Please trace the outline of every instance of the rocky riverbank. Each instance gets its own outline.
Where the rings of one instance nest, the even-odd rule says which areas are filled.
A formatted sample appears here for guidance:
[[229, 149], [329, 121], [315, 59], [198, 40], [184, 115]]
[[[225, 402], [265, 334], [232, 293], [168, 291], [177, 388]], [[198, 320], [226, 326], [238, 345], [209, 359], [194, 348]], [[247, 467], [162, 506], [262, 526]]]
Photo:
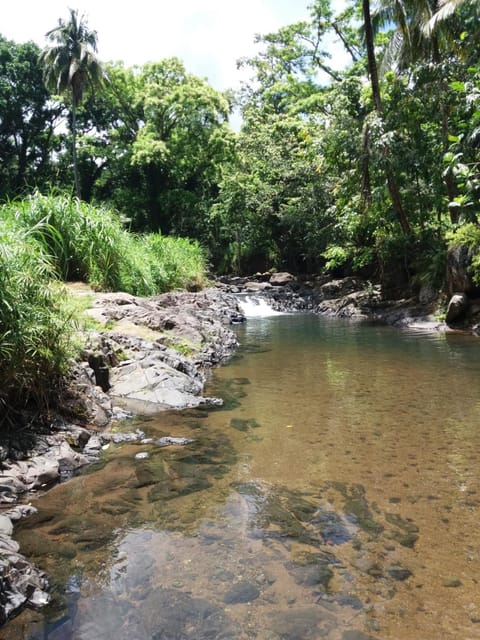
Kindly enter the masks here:
[[[25, 606], [40, 607], [49, 601], [46, 576], [29, 563], [12, 537], [15, 521], [36, 511], [32, 505], [19, 503], [32, 491], [43, 491], [56, 482], [67, 479], [81, 467], [97, 459], [102, 448], [111, 441], [142, 440], [143, 433], [124, 434], [114, 431], [118, 422], [133, 414], [146, 414], [169, 408], [180, 409], [206, 403], [221, 403], [220, 399], [203, 397], [202, 392], [208, 370], [230, 356], [237, 347], [237, 340], [229, 325], [244, 319], [238, 309], [236, 298], [224, 291], [211, 289], [198, 293], [174, 292], [147, 299], [120, 293], [95, 294], [83, 285], [71, 287], [77, 296], [87, 295], [93, 303], [86, 313], [96, 325], [95, 329], [84, 330], [85, 346], [80, 361], [76, 363], [62, 403], [62, 414], [51, 418], [50, 422], [20, 430], [0, 447], [1, 472], [0, 487], [0, 625]], [[182, 445], [178, 440], [157, 443], [161, 446]]]
[[221, 279], [226, 291], [245, 297], [264, 299], [274, 310], [285, 312], [306, 311], [323, 315], [359, 321], [380, 322], [400, 328], [410, 328], [430, 332], [462, 331], [480, 336], [480, 299], [463, 291], [451, 294], [447, 297], [427, 286], [422, 287], [418, 294], [405, 297], [388, 297], [379, 285], [354, 277], [334, 279], [324, 276], [320, 276], [308, 279], [299, 279], [288, 273], [266, 273], [247, 278], [233, 277]]
[[322, 276], [311, 279], [301, 280], [288, 273], [260, 274], [251, 278], [223, 278], [223, 284], [228, 292], [245, 297], [259, 297], [266, 300], [273, 309], [284, 312], [305, 311], [333, 317], [362, 321], [381, 322], [399, 327], [417, 327], [432, 331], [443, 331], [449, 327], [438, 318], [438, 298], [433, 292], [425, 290], [419, 298], [388, 299], [383, 293], [380, 285], [373, 285], [367, 281], [352, 277], [333, 279]]

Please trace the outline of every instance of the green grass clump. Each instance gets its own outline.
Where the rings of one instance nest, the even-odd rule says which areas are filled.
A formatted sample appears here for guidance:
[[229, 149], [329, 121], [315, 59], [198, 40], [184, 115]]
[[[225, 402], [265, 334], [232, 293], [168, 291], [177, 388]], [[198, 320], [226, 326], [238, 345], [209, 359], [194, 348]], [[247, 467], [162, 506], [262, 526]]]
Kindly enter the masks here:
[[159, 292], [163, 292], [176, 288], [184, 288], [190, 290], [197, 290], [203, 288], [206, 283], [206, 265], [205, 254], [198, 242], [183, 238], [176, 238], [165, 236], [158, 233], [144, 236], [143, 243], [150, 257], [151, 271], [154, 285]]
[[92, 205], [71, 197], [36, 194], [23, 200], [12, 202], [0, 208], [0, 217], [28, 230], [43, 248], [44, 253], [51, 257], [55, 270], [62, 280], [81, 280], [87, 282], [95, 289], [123, 291], [137, 295], [152, 295], [176, 288], [199, 289], [206, 283], [206, 264], [204, 252], [198, 243], [182, 238], [165, 237], [160, 234], [135, 235], [125, 230], [118, 215], [109, 209]]
[[67, 370], [70, 357], [72, 332], [70, 319], [63, 306], [64, 292], [58, 282], [53, 279], [54, 267], [34, 237], [34, 232], [18, 228], [10, 222], [0, 219], [0, 378], [2, 382], [0, 389], [0, 429], [14, 424], [16, 413], [21, 409], [30, 408], [41, 410], [47, 408], [53, 394], [57, 394], [57, 382]]

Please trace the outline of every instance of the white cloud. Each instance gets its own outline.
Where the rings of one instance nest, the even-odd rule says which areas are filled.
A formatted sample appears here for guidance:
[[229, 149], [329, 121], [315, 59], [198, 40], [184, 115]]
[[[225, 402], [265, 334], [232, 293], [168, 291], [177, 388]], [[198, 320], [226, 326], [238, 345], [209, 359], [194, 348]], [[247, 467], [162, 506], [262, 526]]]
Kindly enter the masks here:
[[244, 0], [240, 3], [223, 0], [141, 0], [125, 3], [109, 0], [80, 0], [66, 4], [64, 0], [23, 0], [8, 2], [4, 0], [1, 12], [0, 33], [17, 42], [33, 40], [41, 46], [45, 44], [44, 34], [56, 26], [59, 18], [68, 18], [68, 5], [88, 15], [89, 26], [98, 32], [99, 55], [102, 60], [122, 60], [129, 66], [176, 55], [183, 60], [188, 71], [207, 78], [218, 90], [239, 84], [240, 74], [235, 66], [238, 58], [254, 54], [254, 34], [273, 32], [283, 25], [308, 18], [308, 0]]

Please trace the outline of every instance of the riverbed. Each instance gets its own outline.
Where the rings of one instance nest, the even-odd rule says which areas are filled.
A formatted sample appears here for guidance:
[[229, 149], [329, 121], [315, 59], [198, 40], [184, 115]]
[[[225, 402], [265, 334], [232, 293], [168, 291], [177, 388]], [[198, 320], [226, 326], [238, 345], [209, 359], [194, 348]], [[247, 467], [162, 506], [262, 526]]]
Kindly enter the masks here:
[[50, 575], [53, 604], [38, 612], [27, 610], [0, 631], [1, 640], [106, 640], [182, 640], [186, 639], [331, 640], [437, 640], [480, 639], [480, 479], [480, 341], [461, 334], [427, 334], [364, 323], [345, 322], [304, 314], [252, 318], [237, 330], [242, 348], [226, 365], [212, 372], [205, 393], [225, 398], [225, 405], [162, 413], [125, 424], [124, 430], [140, 429], [154, 439], [166, 435], [192, 439], [190, 445], [165, 448], [146, 444], [109, 445], [98, 464], [33, 500], [39, 514], [20, 522], [16, 535], [23, 553]]

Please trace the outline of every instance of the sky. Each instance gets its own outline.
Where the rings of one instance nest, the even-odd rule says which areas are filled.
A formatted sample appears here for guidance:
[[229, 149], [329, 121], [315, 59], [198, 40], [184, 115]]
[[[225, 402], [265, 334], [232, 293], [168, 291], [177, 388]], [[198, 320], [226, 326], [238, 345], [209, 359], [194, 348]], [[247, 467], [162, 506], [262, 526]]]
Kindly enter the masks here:
[[89, 27], [98, 33], [98, 57], [104, 62], [122, 60], [127, 67], [174, 56], [183, 61], [188, 72], [207, 79], [212, 86], [219, 90], [237, 87], [247, 71], [236, 70], [237, 59], [255, 54], [254, 36], [258, 33], [264, 34], [276, 31], [280, 27], [308, 18], [310, 0], [177, 0], [139, 0], [122, 2], [118, 0], [72, 0], [68, 3], [63, 0], [2, 0], [0, 11], [0, 34], [18, 43], [34, 40], [41, 48], [46, 44], [45, 32], [57, 26], [59, 18], [68, 19], [70, 7], [87, 17]]

